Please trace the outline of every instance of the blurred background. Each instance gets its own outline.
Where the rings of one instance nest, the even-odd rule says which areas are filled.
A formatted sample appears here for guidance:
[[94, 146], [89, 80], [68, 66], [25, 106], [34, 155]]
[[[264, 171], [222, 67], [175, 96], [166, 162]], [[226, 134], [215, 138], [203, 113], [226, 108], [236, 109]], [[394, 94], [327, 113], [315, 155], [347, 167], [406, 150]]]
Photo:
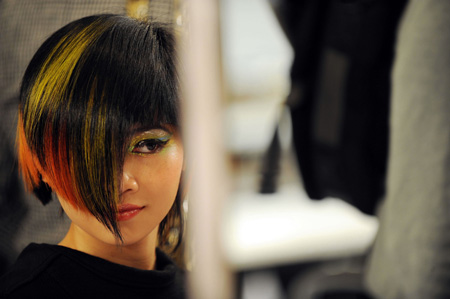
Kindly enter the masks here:
[[[240, 1], [239, 0], [221, 1], [220, 9], [224, 76], [225, 80], [225, 99], [224, 115], [225, 145], [232, 164], [232, 188], [225, 206], [223, 233], [223, 242], [227, 259], [238, 276], [237, 294], [242, 298], [325, 298], [326, 293], [333, 298], [365, 298], [362, 283], [363, 260], [374, 239], [378, 226], [377, 217], [363, 213], [349, 203], [329, 194], [319, 201], [311, 200], [305, 190], [293, 142], [293, 124], [287, 101], [291, 91], [291, 69], [294, 59], [294, 50], [274, 11], [277, 3], [255, 0]], [[322, 51], [321, 46], [315, 46], [315, 51]], [[299, 12], [297, 18], [302, 19]]]
[[[205, 42], [195, 45], [215, 53], [217, 65], [212, 65], [207, 58], [197, 63], [195, 68], [215, 71], [219, 76], [211, 78], [221, 89], [211, 101], [220, 109], [194, 115], [215, 122], [223, 168], [206, 168], [222, 196], [203, 199], [214, 210], [198, 209], [202, 202], [192, 193], [188, 198], [186, 208], [189, 231], [187, 266], [197, 281], [211, 277], [221, 280], [214, 270], [223, 273], [226, 291], [217, 293], [214, 298], [272, 299], [311, 298], [445, 298], [450, 296], [447, 250], [448, 240], [450, 126], [449, 121], [450, 26], [449, 22], [450, 2], [431, 0], [391, 1], [375, 0], [270, 0], [174, 1], [109, 0], [83, 1], [22, 1], [0, 0], [0, 237], [0, 271], [4, 272], [28, 243], [58, 243], [69, 225], [56, 200], [45, 207], [25, 193], [17, 175], [14, 149], [16, 104], [21, 76], [36, 49], [52, 32], [74, 19], [100, 12], [126, 13], [136, 16], [150, 15], [154, 18], [173, 23], [181, 35], [205, 37]], [[195, 287], [208, 290], [193, 290], [193, 298], [206, 298], [217, 289], [211, 284], [194, 282]], [[212, 257], [200, 271], [196, 270], [196, 262], [204, 253], [199, 247]], [[202, 226], [214, 227], [215, 238], [199, 238]], [[190, 19], [200, 9], [211, 18]], [[205, 222], [192, 221], [192, 215], [200, 216]], [[200, 245], [190, 245], [193, 239], [200, 240]], [[220, 220], [211, 222], [210, 214]]]

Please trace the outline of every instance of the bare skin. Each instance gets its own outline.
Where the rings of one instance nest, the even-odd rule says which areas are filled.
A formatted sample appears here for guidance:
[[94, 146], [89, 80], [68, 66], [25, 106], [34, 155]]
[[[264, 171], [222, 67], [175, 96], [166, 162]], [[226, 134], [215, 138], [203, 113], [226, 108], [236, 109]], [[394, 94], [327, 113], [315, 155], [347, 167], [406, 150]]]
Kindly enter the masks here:
[[173, 204], [179, 185], [183, 164], [183, 149], [180, 136], [174, 131], [155, 129], [148, 132], [155, 135], [170, 135], [169, 141], [159, 149], [153, 149], [153, 147], [141, 146], [125, 157], [123, 169], [121, 201], [118, 206], [130, 204], [139, 208], [139, 212], [130, 219], [119, 221], [119, 226], [123, 239], [123, 243], [119, 245], [116, 237], [91, 214], [74, 206], [59, 196], [57, 196], [65, 212], [72, 221], [71, 225], [66, 235], [59, 245], [87, 253], [118, 264], [145, 270], [152, 270], [155, 266], [158, 227], [160, 223], [167, 214]]

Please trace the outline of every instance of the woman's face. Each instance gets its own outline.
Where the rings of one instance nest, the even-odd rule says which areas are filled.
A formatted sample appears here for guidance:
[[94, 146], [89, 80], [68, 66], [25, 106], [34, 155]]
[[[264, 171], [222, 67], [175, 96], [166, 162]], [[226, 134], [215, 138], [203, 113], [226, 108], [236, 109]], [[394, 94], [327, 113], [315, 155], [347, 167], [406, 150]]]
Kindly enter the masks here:
[[[122, 234], [124, 246], [131, 245], [143, 240], [148, 236], [155, 236], [159, 225], [173, 205], [179, 185], [183, 164], [183, 149], [181, 138], [176, 130], [172, 127], [153, 129], [138, 133], [133, 136], [124, 162], [121, 192], [121, 200], [118, 205], [119, 211], [117, 218], [120, 230]], [[81, 234], [108, 244], [117, 244], [116, 237], [90, 213], [79, 210], [60, 198], [61, 205], [77, 230], [81, 230]]]

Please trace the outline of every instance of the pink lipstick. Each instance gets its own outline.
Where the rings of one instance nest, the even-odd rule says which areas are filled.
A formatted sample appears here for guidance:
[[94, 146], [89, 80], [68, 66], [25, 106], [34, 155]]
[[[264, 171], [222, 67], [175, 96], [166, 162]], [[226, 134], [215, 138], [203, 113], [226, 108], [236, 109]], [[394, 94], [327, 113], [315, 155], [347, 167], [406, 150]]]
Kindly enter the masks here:
[[140, 213], [144, 207], [131, 204], [121, 204], [123, 205], [119, 205], [118, 209], [117, 218], [118, 221], [124, 221], [132, 219]]

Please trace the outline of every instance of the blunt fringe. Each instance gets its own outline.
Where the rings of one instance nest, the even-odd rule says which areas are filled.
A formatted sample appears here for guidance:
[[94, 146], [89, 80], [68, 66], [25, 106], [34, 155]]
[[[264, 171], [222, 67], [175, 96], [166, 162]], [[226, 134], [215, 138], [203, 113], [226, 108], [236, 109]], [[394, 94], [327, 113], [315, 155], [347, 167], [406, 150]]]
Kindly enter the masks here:
[[[143, 128], [151, 128], [166, 124], [178, 127], [179, 101], [179, 83], [174, 34], [170, 26], [148, 21], [137, 20], [126, 16], [103, 14], [83, 18], [68, 24], [49, 37], [34, 55], [25, 73], [21, 86], [17, 137], [20, 170], [28, 190], [34, 193], [43, 204], [51, 201], [53, 191], [60, 195], [72, 205], [89, 212], [108, 228], [121, 242], [122, 238], [115, 216], [120, 195], [121, 175], [130, 136]], [[166, 245], [170, 229], [176, 225], [178, 233], [177, 243], [172, 247], [176, 249], [181, 242], [183, 221], [180, 195], [177, 195], [174, 205], [159, 227], [159, 245]]]

